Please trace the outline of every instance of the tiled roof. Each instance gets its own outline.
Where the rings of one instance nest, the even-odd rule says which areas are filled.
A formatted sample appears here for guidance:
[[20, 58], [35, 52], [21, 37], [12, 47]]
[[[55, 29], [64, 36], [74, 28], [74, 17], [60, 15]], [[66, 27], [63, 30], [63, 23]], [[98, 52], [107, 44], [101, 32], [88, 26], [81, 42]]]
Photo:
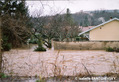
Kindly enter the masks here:
[[79, 28], [80, 28], [82, 32], [83, 32], [92, 28], [93, 27], [95, 26], [91, 26], [85, 27], [80, 26]]

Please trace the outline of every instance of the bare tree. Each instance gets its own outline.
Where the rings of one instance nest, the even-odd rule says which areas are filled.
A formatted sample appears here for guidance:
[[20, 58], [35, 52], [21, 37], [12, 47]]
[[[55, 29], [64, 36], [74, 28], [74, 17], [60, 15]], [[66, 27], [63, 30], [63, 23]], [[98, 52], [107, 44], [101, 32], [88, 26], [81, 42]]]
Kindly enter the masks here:
[[57, 14], [53, 16], [43, 16], [43, 17], [39, 15], [38, 16], [33, 22], [34, 22], [34, 29], [35, 33], [34, 34], [38, 33], [39, 34], [41, 35], [43, 42], [44, 40], [44, 45], [46, 45], [49, 49], [51, 46], [51, 41], [53, 38], [57, 38], [61, 41], [62, 41], [66, 38], [71, 38], [71, 40], [77, 36], [79, 32], [79, 29], [77, 25], [70, 16], [69, 14], [66, 14], [66, 16], [64, 15]]

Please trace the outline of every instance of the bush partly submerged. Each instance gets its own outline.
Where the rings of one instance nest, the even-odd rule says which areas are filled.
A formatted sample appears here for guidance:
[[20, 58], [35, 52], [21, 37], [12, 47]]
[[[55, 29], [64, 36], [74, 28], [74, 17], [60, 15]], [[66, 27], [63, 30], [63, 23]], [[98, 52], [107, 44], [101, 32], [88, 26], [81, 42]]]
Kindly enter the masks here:
[[43, 47], [38, 47], [33, 51], [45, 51], [47, 50]]
[[109, 47], [105, 49], [107, 50], [106, 51], [110, 52], [114, 52], [114, 49], [110, 47]]
[[119, 48], [114, 47], [116, 48], [107, 47], [109, 48], [106, 48], [106, 51], [111, 52], [119, 52]]

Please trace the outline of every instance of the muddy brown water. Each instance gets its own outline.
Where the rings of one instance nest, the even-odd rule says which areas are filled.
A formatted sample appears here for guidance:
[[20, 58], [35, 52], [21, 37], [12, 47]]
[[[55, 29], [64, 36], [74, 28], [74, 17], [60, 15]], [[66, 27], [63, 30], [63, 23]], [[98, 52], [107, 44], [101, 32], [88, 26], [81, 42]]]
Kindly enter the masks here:
[[[47, 51], [45, 52], [35, 52], [34, 49], [38, 45], [30, 45], [29, 48], [19, 49], [13, 49], [7, 52], [4, 52], [3, 55], [3, 72], [8, 75], [17, 76], [34, 76], [47, 77], [60, 76], [58, 75], [67, 76], [73, 76], [86, 74], [89, 72], [90, 74], [97, 75], [102, 75], [108, 73], [117, 73], [119, 70], [119, 63], [118, 59], [119, 57], [119, 53], [113, 52], [107, 52], [103, 50], [59, 50], [47, 49]], [[115, 67], [116, 65], [116, 69]]]

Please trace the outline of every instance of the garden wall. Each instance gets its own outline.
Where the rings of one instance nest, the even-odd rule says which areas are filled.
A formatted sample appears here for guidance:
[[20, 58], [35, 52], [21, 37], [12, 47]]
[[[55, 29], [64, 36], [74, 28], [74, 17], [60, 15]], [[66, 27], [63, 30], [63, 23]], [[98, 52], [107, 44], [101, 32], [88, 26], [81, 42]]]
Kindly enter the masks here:
[[104, 49], [109, 47], [114, 48], [115, 47], [119, 47], [119, 41], [115, 42], [113, 41], [109, 41], [95, 42], [91, 41], [83, 42], [66, 42], [52, 41], [52, 45], [55, 51], [56, 50], [104, 50]]

